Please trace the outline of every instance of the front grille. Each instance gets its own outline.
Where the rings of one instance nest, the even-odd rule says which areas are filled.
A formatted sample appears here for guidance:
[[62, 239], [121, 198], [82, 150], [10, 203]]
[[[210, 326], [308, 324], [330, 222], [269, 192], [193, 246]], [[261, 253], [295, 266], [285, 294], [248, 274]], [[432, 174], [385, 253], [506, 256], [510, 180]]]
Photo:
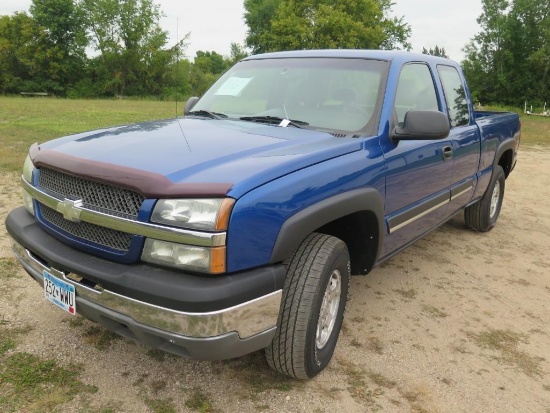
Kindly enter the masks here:
[[38, 183], [44, 190], [59, 199], [81, 199], [85, 208], [112, 215], [136, 220], [144, 198], [142, 195], [134, 191], [114, 186], [67, 174], [54, 170], [45, 168], [41, 168], [40, 170]]
[[132, 238], [131, 234], [126, 233], [107, 228], [84, 222], [74, 222], [64, 219], [63, 215], [55, 210], [40, 203], [40, 212], [44, 220], [50, 224], [76, 237], [122, 252], [128, 252]]

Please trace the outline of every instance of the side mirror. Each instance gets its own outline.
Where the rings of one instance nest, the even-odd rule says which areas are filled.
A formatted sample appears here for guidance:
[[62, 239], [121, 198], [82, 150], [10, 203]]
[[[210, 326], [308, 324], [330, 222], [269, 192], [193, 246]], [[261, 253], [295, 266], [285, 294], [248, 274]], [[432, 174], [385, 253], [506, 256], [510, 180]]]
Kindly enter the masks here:
[[391, 140], [425, 140], [442, 139], [448, 136], [450, 132], [450, 125], [448, 117], [444, 113], [437, 111], [410, 111], [405, 114], [403, 125], [395, 127], [391, 134]]
[[185, 106], [184, 109], [184, 115], [187, 115], [193, 108], [198, 101], [200, 99], [197, 97], [190, 97], [187, 101]]

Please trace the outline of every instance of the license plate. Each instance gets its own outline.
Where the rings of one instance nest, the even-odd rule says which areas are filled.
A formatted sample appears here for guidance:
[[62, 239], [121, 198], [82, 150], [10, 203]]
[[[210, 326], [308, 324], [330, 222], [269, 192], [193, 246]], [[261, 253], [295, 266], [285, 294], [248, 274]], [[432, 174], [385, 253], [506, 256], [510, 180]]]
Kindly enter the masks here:
[[74, 315], [76, 314], [76, 307], [75, 290], [74, 286], [54, 276], [46, 271], [43, 272], [45, 298], [64, 310]]

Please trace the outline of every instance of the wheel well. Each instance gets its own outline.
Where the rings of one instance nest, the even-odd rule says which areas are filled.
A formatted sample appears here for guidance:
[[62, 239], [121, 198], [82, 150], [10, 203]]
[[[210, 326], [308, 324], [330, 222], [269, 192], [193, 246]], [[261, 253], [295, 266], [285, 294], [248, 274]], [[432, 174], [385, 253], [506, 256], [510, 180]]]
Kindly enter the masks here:
[[370, 211], [361, 211], [343, 217], [329, 223], [314, 231], [337, 237], [346, 243], [350, 256], [352, 274], [366, 274], [371, 270], [374, 265], [376, 258], [380, 236], [378, 222], [375, 214]]
[[507, 149], [501, 156], [498, 162], [498, 165], [502, 167], [504, 171], [505, 175], [506, 179], [507, 178], [511, 171], [513, 164], [512, 166], [513, 157], [513, 153], [512, 149]]

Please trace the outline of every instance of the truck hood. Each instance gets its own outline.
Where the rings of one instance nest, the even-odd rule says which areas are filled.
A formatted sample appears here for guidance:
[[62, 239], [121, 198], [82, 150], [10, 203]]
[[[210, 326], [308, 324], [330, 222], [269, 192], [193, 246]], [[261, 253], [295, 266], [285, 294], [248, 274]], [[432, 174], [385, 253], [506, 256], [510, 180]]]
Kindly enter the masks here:
[[103, 182], [118, 184], [138, 191], [150, 198], [188, 196], [231, 196], [237, 198], [258, 186], [292, 172], [329, 159], [360, 150], [362, 141], [351, 138], [337, 138], [328, 133], [291, 127], [280, 127], [240, 121], [184, 118], [151, 122], [99, 130], [60, 138], [32, 148], [30, 153], [36, 167], [49, 167], [79, 176]]

